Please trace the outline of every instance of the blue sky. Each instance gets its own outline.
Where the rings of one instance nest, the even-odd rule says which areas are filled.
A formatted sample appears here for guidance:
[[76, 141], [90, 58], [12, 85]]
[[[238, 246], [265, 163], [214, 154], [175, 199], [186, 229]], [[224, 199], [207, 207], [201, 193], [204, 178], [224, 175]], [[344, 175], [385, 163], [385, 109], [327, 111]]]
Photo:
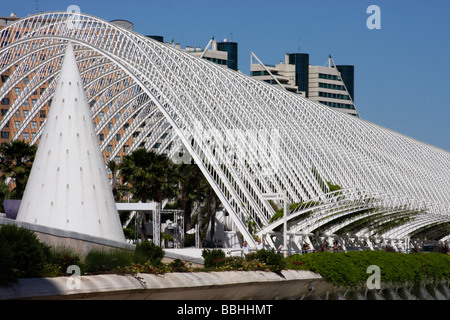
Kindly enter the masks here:
[[[337, 64], [350, 64], [355, 66], [355, 104], [362, 118], [416, 139], [450, 151], [450, 18], [450, 0], [427, 1], [423, 0], [265, 0], [225, 0], [221, 1], [189, 0], [112, 1], [56, 0], [10, 0], [2, 2], [0, 15], [7, 16], [13, 11], [20, 17], [36, 12], [36, 3], [39, 11], [65, 10], [70, 5], [78, 5], [83, 13], [91, 14], [106, 20], [125, 19], [134, 23], [135, 31], [143, 34], [164, 36], [165, 41], [176, 40], [183, 48], [187, 45], [205, 47], [212, 35], [218, 40], [229, 39], [239, 43], [239, 67], [243, 73], [249, 74], [250, 52], [254, 52], [264, 63], [275, 64], [284, 59], [285, 52], [305, 52], [310, 54], [310, 64], [324, 66], [330, 53]], [[381, 29], [369, 30], [365, 24], [370, 15], [365, 12], [371, 4], [379, 6], [381, 13]]]

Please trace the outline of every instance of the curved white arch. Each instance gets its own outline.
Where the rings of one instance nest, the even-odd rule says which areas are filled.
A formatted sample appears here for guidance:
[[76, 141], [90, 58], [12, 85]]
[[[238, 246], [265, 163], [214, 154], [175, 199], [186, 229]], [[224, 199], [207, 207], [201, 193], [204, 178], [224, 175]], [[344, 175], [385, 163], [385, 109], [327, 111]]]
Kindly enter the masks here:
[[[253, 244], [253, 238], [245, 225], [250, 221], [254, 221], [261, 232], [273, 231], [276, 226], [268, 223], [275, 211], [261, 194], [286, 192], [291, 203], [320, 199], [328, 201], [326, 206], [311, 208], [304, 212], [315, 212], [306, 226], [306, 220], [291, 227], [297, 231], [310, 232], [314, 226], [336, 223], [330, 230], [335, 230], [345, 215], [351, 216], [359, 208], [367, 209], [376, 203], [387, 214], [384, 222], [395, 221], [400, 207], [406, 205], [406, 214], [421, 212], [421, 216], [432, 215], [446, 221], [450, 220], [450, 154], [446, 151], [430, 146], [363, 120], [346, 115], [304, 98], [195, 57], [162, 43], [116, 26], [93, 16], [84, 14], [77, 15], [78, 28], [73, 28], [71, 15], [65, 12], [53, 12], [33, 15], [17, 21], [0, 32], [0, 43], [7, 43], [0, 51], [0, 70], [9, 71], [15, 64], [28, 63], [29, 67], [15, 69], [13, 77], [0, 90], [1, 99], [24, 77], [57, 62], [64, 51], [66, 41], [70, 39], [76, 49], [80, 70], [87, 78], [85, 86], [92, 102], [92, 115], [98, 120], [97, 133], [107, 132], [102, 151], [110, 143], [123, 126], [128, 123], [119, 141], [115, 142], [111, 156], [116, 156], [127, 141], [133, 141], [130, 152], [142, 144], [149, 149], [165, 134], [166, 140], [157, 148], [158, 152], [175, 153], [167, 148], [182, 143], [205, 175], [246, 240]], [[58, 68], [53, 68], [42, 80], [31, 83], [0, 124], [0, 131], [32, 90], [58, 76]], [[52, 97], [51, 83], [17, 133], [24, 131], [31, 120]], [[413, 219], [406, 227], [399, 226], [385, 233], [402, 237], [424, 226]], [[111, 119], [121, 113], [110, 130], [106, 126], [110, 121], [97, 119], [101, 110], [105, 110]], [[327, 182], [338, 184], [346, 190], [330, 194]], [[373, 203], [368, 203], [359, 190], [368, 190], [365, 197], [376, 197]], [[46, 61], [32, 58], [39, 53], [45, 55]], [[294, 213], [290, 218], [291, 223], [301, 214]], [[111, 76], [111, 82], [101, 81], [104, 76]], [[20, 37], [13, 37], [14, 31], [20, 31]], [[338, 200], [343, 193], [347, 201]], [[355, 217], [351, 221], [363, 221]]]

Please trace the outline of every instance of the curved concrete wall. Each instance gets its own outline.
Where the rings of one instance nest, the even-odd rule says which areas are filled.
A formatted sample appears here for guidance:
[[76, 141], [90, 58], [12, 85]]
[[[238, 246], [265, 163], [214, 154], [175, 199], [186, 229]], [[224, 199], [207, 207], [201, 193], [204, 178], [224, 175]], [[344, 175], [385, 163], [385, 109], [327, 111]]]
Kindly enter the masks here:
[[[102, 275], [84, 276], [78, 277], [80, 288], [76, 289], [76, 277], [41, 278], [37, 279], [20, 279], [18, 283], [10, 287], [0, 287], [0, 299], [110, 299], [156, 300], [160, 299], [169, 300], [247, 300], [251, 299], [266, 300], [301, 298], [313, 292], [325, 292], [331, 287], [318, 275], [308, 271], [300, 271], [288, 270], [278, 274], [272, 272], [246, 271], [212, 272], [182, 273], [168, 273], [163, 275], [141, 274], [137, 278], [130, 275]], [[309, 291], [310, 285], [314, 285], [314, 290]]]

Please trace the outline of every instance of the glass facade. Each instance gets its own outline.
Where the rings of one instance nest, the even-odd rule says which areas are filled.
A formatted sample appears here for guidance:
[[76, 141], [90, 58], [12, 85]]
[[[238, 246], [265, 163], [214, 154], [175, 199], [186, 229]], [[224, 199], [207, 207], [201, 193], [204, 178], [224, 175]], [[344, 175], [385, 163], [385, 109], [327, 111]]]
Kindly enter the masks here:
[[350, 65], [336, 65], [337, 68], [341, 74], [342, 79], [353, 101], [354, 101], [354, 66]]
[[227, 64], [228, 68], [238, 71], [238, 43], [234, 42], [217, 42], [217, 50], [222, 51], [224, 51], [228, 53], [228, 59]]
[[306, 97], [309, 97], [309, 54], [303, 53], [294, 53], [292, 54], [288, 54], [289, 58], [289, 64], [295, 65], [295, 83], [298, 88], [298, 91], [304, 91]]
[[147, 37], [151, 38], [158, 41], [162, 43], [164, 43], [164, 38], [163, 36], [155, 35], [147, 35]]

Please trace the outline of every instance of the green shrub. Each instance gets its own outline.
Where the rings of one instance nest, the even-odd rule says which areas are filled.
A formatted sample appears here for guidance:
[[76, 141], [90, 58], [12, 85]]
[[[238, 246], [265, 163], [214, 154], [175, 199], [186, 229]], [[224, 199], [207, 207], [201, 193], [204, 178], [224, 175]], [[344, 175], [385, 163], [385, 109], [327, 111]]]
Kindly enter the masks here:
[[232, 256], [230, 257], [226, 257], [223, 264], [219, 268], [219, 270], [224, 271], [236, 270], [241, 271], [270, 271], [270, 269], [265, 263], [261, 262], [257, 259], [251, 260], [246, 259], [248, 258]]
[[269, 250], [263, 249], [260, 250], [254, 253], [247, 255], [247, 260], [249, 261], [253, 260], [257, 260], [264, 264], [268, 267], [270, 271], [277, 272], [281, 272], [286, 267], [286, 263], [285, 259], [282, 254], [276, 253], [274, 249]]
[[25, 228], [14, 225], [2, 225], [0, 228], [0, 285], [9, 285], [15, 282], [20, 278], [25, 277], [37, 277], [42, 276], [44, 268], [50, 257], [50, 248], [41, 242], [40, 242], [35, 233]]
[[164, 250], [160, 247], [149, 241], [144, 241], [136, 245], [134, 257], [134, 261], [138, 263], [143, 263], [149, 261], [153, 266], [157, 266], [161, 264], [162, 259], [164, 258]]
[[80, 265], [81, 261], [80, 255], [74, 250], [70, 248], [62, 247], [55, 248], [50, 248], [50, 256], [48, 264], [46, 267], [46, 276], [67, 276], [67, 270], [70, 265]]
[[287, 258], [287, 269], [308, 270], [318, 273], [329, 282], [337, 286], [352, 287], [360, 287], [364, 285], [370, 275], [366, 273], [367, 269], [370, 265], [377, 265], [380, 269], [380, 275], [382, 283], [391, 284], [416, 284], [422, 281], [444, 279], [450, 279], [450, 256], [446, 254], [434, 253], [415, 253], [409, 254], [379, 250], [374, 251], [368, 250], [363, 251], [343, 252], [336, 253], [330, 252], [318, 252], [313, 254], [297, 255], [293, 255]]
[[84, 266], [85, 272], [92, 273], [99, 273], [112, 272], [121, 267], [123, 267], [133, 263], [134, 257], [134, 252], [126, 250], [120, 249], [102, 250], [96, 249], [92, 249], [86, 256], [84, 262]]
[[216, 268], [220, 266], [224, 263], [225, 259], [225, 253], [223, 250], [219, 249], [203, 249], [202, 252], [202, 256], [204, 259], [204, 267], [207, 268]]
[[168, 264], [168, 266], [172, 272], [188, 272], [189, 270], [188, 265], [187, 267], [186, 263], [179, 259], [176, 259], [174, 260]]

